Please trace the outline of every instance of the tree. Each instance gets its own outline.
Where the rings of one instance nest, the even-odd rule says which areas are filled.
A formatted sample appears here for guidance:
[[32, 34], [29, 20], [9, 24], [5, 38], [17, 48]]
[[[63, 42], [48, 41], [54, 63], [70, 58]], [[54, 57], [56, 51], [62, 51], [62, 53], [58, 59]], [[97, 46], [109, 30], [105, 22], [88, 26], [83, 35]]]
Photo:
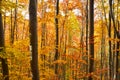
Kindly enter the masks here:
[[[14, 24], [13, 28], [14, 26], [13, 31], [13, 43], [14, 41], [14, 34], [16, 28], [16, 35], [15, 33], [16, 39], [17, 41], [17, 30], [18, 32], [17, 27], [17, 6], [14, 10]], [[16, 6], [18, 4], [18, 0], [16, 0]]]
[[39, 80], [39, 76], [38, 61], [38, 47], [37, 32], [37, 0], [30, 0], [29, 3], [29, 19], [30, 17], [29, 22], [30, 30], [29, 28], [30, 34], [30, 44], [32, 51], [32, 55], [31, 66], [33, 78], [31, 79], [35, 80]]
[[[88, 0], [87, 0], [86, 5], [86, 55], [88, 56]], [[88, 66], [86, 66], [86, 73], [88, 73]], [[88, 57], [86, 58], [86, 62], [88, 62]]]
[[[89, 34], [89, 44], [90, 42], [89, 47], [89, 53], [90, 57], [89, 62], [89, 73], [93, 73], [94, 69], [94, 0], [90, 0], [89, 3], [89, 19], [90, 23]], [[89, 76], [88, 80], [93, 80], [92, 77], [93, 76]]]
[[[115, 21], [115, 17], [114, 13], [113, 9], [114, 11], [113, 4], [113, 0], [109, 0], [109, 5], [110, 11], [109, 15], [110, 13], [110, 18], [113, 22], [114, 31], [117, 37], [117, 39], [120, 39], [120, 29], [119, 22], [120, 21]], [[120, 79], [119, 75], [120, 75], [119, 71], [120, 63], [119, 55], [120, 51], [119, 50], [120, 44], [119, 40], [116, 45], [117, 46], [116, 57], [116, 80], [119, 80]], [[117, 22], [118, 23], [118, 27], [115, 23]], [[118, 4], [119, 4], [119, 0], [118, 0]]]
[[[59, 44], [59, 34], [58, 21], [59, 8], [59, 0], [56, 0], [56, 13], [55, 22], [56, 34], [56, 44], [55, 55], [55, 59], [54, 57], [55, 61], [58, 60], [59, 56], [58, 48]], [[55, 66], [55, 73], [58, 77], [58, 63], [56, 63]]]
[[[5, 43], [4, 38], [4, 33], [3, 26], [2, 17], [1, 8], [1, 4], [2, 0], [0, 0], [0, 53], [5, 54], [4, 50], [5, 46], [5, 44], [4, 41]], [[9, 80], [9, 72], [8, 68], [7, 59], [2, 57], [0, 57], [0, 59], [2, 62], [2, 68], [3, 76], [5, 80]]]
[[[15, 26], [13, 26], [13, 12], [11, 7], [11, 15], [10, 19], [11, 19], [10, 25], [11, 25], [10, 30], [11, 34], [10, 32], [10, 43], [13, 44], [14, 42], [14, 38]], [[12, 2], [13, 2], [13, 1], [12, 0]]]
[[[41, 50], [44, 50], [46, 45], [46, 32], [47, 34], [46, 29], [46, 24], [47, 23], [43, 22], [41, 24], [42, 29], [41, 27]], [[45, 53], [42, 53], [41, 56], [41, 60], [43, 61], [42, 68], [43, 71], [42, 72], [43, 76], [45, 73], [45, 69], [46, 65], [45, 61], [46, 57]], [[41, 12], [42, 10], [41, 14], [42, 13], [41, 15], [43, 20], [45, 18], [46, 8], [44, 0], [42, 0], [41, 2], [42, 6]], [[45, 76], [44, 77], [45, 79]]]
[[[112, 66], [112, 56], [111, 45], [111, 41], [109, 39], [109, 79], [113, 78], [111, 77], [112, 71], [111, 72]], [[109, 22], [108, 33], [108, 37], [111, 38], [111, 14], [109, 12]]]

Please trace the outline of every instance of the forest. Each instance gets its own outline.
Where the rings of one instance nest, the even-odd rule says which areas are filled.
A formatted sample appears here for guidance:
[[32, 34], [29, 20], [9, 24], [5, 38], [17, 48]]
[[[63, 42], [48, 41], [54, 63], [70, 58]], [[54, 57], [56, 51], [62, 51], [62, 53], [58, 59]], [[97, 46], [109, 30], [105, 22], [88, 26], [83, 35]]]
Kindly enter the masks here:
[[120, 0], [0, 0], [0, 80], [120, 80]]

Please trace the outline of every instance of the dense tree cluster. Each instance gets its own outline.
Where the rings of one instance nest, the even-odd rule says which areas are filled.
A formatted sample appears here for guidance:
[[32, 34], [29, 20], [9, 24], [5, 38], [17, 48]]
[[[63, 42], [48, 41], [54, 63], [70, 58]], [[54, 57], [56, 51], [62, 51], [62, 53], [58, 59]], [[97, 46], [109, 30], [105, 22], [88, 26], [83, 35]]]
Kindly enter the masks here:
[[120, 80], [120, 0], [0, 0], [0, 80]]

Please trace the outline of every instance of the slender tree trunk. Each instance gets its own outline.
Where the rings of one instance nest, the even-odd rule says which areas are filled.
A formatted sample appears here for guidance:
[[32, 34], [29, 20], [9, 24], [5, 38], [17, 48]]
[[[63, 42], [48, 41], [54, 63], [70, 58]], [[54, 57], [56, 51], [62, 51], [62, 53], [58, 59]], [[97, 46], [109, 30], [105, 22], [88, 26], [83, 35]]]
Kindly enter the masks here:
[[[63, 47], [64, 47], [63, 51], [63, 55], [65, 55], [63, 58], [63, 60], [67, 61], [66, 60], [66, 54], [67, 50], [66, 52], [67, 48], [67, 45], [66, 47], [67, 43], [67, 32], [65, 28], [66, 18], [67, 20], [68, 8], [68, 2], [67, 1], [65, 2], [66, 4], [65, 17], [63, 21], [63, 24], [62, 35], [61, 34], [62, 38], [61, 38], [63, 41]], [[63, 75], [63, 80], [66, 80], [66, 72], [67, 68], [66, 70], [67, 64], [64, 64], [63, 67], [63, 73], [62, 77]]]
[[[120, 79], [120, 75], [119, 77], [120, 73], [119, 74], [118, 70], [120, 67], [120, 59], [119, 58], [120, 54], [120, 50], [118, 49], [120, 49], [120, 42], [117, 42], [117, 48], [119, 51], [118, 52], [117, 50], [116, 57], [117, 57], [116, 60], [116, 76], [117, 80], [119, 80]], [[117, 33], [117, 38], [120, 39], [120, 22], [118, 18], [119, 13], [118, 9], [120, 6], [120, 0], [116, 1], [118, 2], [117, 7], [117, 22], [116, 20], [118, 30]]]
[[[112, 73], [113, 79], [114, 80], [115, 80], [116, 71], [115, 73], [116, 69], [116, 51], [115, 52], [114, 50], [116, 50], [116, 42], [115, 40], [113, 43], [113, 51], [112, 50], [113, 54], [113, 65], [112, 63], [113, 67], [112, 69], [113, 75]], [[116, 35], [114, 30], [114, 39], [116, 39]]]
[[[56, 43], [55, 56], [54, 60], [56, 60], [54, 61], [58, 60], [59, 56], [58, 48], [59, 44], [59, 33], [58, 22], [58, 18], [57, 17], [59, 13], [59, 0], [56, 0], [56, 12], [55, 21], [56, 33]], [[55, 73], [58, 78], [58, 72], [59, 74], [58, 69], [58, 63], [56, 63], [55, 66]]]
[[[111, 70], [112, 68], [112, 58], [111, 45], [111, 41], [109, 39], [109, 79], [112, 79], [111, 74], [112, 74]], [[111, 16], [109, 12], [109, 28], [108, 33], [108, 37], [111, 38]]]
[[[87, 58], [86, 56], [86, 62], [89, 63], [88, 60], [88, 0], [87, 0], [86, 5], [86, 54]], [[88, 74], [89, 69], [87, 64], [86, 66], [86, 74]], [[86, 77], [86, 79], [87, 79], [87, 78]]]
[[32, 49], [32, 56], [31, 65], [32, 73], [33, 77], [32, 80], [39, 80], [39, 75], [38, 60], [38, 46], [37, 31], [37, 0], [30, 0], [29, 3], [29, 15], [30, 21], [29, 19], [30, 31], [29, 29], [30, 33], [30, 45]]
[[[90, 28], [89, 33], [89, 44], [90, 42], [89, 47], [89, 53], [90, 57], [89, 62], [89, 73], [92, 73], [94, 70], [94, 0], [90, 0], [89, 3], [89, 11], [90, 9], [89, 16], [90, 26], [89, 30]], [[92, 76], [89, 76], [88, 80], [93, 80]]]
[[[14, 25], [13, 22], [13, 12], [11, 7], [11, 24], [10, 22], [11, 26], [10, 31], [11, 31], [10, 38], [10, 44], [13, 44], [15, 39], [15, 35], [14, 37], [16, 24], [17, 20], [16, 22], [17, 16], [16, 10], [15, 8], [15, 12], [14, 16], [15, 14], [14, 18], [15, 16], [14, 21]], [[12, 1], [13, 3], [13, 0]]]
[[[120, 80], [120, 74], [119, 70], [120, 66], [120, 58], [119, 60], [120, 52], [120, 42], [118, 40], [117, 45], [117, 47], [116, 58], [117, 56], [116, 61], [116, 80]], [[120, 41], [120, 22], [118, 20], [118, 26], [117, 37]]]
[[[109, 24], [108, 26], [108, 21], [107, 20], [105, 8], [104, 4], [104, 0], [101, 0], [104, 13], [104, 16], [106, 25], [108, 32], [108, 37], [111, 38], [111, 16], [109, 11]], [[109, 55], [108, 53], [109, 59], [108, 57], [109, 60], [109, 64], [108, 62], [109, 66], [108, 64], [109, 69], [108, 73], [108, 77], [105, 77], [105, 79], [109, 79], [108, 78], [110, 79], [111, 73], [111, 41], [108, 42], [109, 46]], [[106, 73], [105, 75], [107, 75]]]
[[[64, 64], [63, 67], [63, 80], [66, 80], [66, 66], [68, 65]], [[64, 49], [65, 49], [63, 53], [64, 54], [66, 55], [66, 38], [65, 36], [64, 43]], [[66, 61], [66, 57], [65, 55], [63, 59]]]
[[107, 29], [108, 29], [108, 24], [107, 21], [108, 23], [107, 18], [105, 8], [104, 4], [104, 0], [101, 0], [104, 13], [104, 17]]
[[[118, 40], [117, 44], [117, 48], [116, 57], [116, 80], [120, 80], [120, 74], [119, 70], [120, 66], [120, 58], [119, 60], [120, 52], [120, 42]], [[118, 21], [118, 30], [117, 34], [119, 35], [117, 37], [120, 41], [120, 26]]]
[[4, 27], [4, 36], [5, 36], [6, 24], [6, 11], [5, 9], [4, 18], [4, 25], [3, 23]]
[[[118, 29], [115, 23], [115, 16], [113, 10], [112, 4], [113, 0], [109, 0], [110, 13], [112, 21], [113, 21], [113, 25], [116, 36], [117, 34], [117, 39], [120, 39], [120, 29], [118, 24]], [[120, 74], [118, 70], [119, 70], [120, 64], [120, 60], [119, 62], [120, 58], [119, 60], [119, 54], [120, 50], [119, 52], [120, 42], [117, 42], [117, 46], [116, 59], [116, 80], [120, 80], [120, 75], [119, 77]], [[119, 1], [118, 2], [119, 4]]]
[[14, 43], [14, 39], [13, 34], [14, 36], [13, 29], [13, 12], [11, 8], [11, 14], [10, 21], [11, 19], [10, 24], [10, 44], [13, 44]]
[[[14, 11], [14, 20], [13, 33], [13, 37], [14, 37], [14, 36], [14, 33], [16, 37], [16, 41], [17, 39], [17, 6]], [[16, 0], [16, 6], [18, 4], [18, 0]], [[13, 43], [14, 41], [14, 40], [15, 39], [13, 38]], [[16, 35], [15, 33], [15, 29], [16, 31]]]
[[[0, 14], [0, 53], [1, 51], [4, 55], [5, 54], [4, 49], [5, 51], [5, 45], [4, 34], [3, 25], [2, 18], [2, 14], [1, 12]], [[9, 80], [9, 72], [8, 68], [7, 59], [5, 58], [0, 57], [0, 59], [2, 63], [2, 71], [4, 79], [5, 80]], [[1, 1], [3, 0], [0, 0], [0, 5], [1, 7]], [[0, 13], [1, 11], [1, 9], [0, 7]]]
[[[41, 36], [41, 49], [44, 50], [46, 45], [46, 23], [44, 21], [43, 23], [41, 23], [42, 28], [41, 29], [41, 33], [42, 31]], [[42, 68], [43, 72], [42, 70], [43, 74], [42, 72], [43, 76], [45, 73], [44, 74], [45, 70], [45, 60], [46, 58], [45, 53], [42, 53], [41, 56], [42, 62], [43, 60]], [[41, 5], [42, 3], [42, 17], [44, 20], [45, 16], [46, 7], [44, 1], [44, 0], [42, 0]], [[44, 77], [45, 79], [45, 76]]]
[[[103, 61], [104, 61], [103, 57], [104, 59], [105, 47], [105, 40], [104, 31], [103, 18], [101, 14], [101, 19], [102, 21], [101, 26], [102, 24], [101, 28], [102, 30], [101, 43], [101, 62], [100, 60], [101, 67], [100, 65], [101, 70], [102, 70], [104, 66]], [[102, 72], [100, 75], [100, 80], [102, 80], [103, 76]]]

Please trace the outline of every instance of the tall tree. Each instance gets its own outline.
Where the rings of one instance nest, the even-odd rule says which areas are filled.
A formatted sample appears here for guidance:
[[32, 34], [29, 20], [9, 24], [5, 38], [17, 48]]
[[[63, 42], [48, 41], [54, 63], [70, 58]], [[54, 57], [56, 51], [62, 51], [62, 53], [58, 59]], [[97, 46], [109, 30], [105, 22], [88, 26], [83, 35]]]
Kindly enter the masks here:
[[[59, 40], [59, 34], [58, 21], [59, 8], [59, 0], [56, 0], [56, 14], [55, 21], [56, 33], [56, 47], [55, 52], [56, 50], [55, 55], [55, 59], [54, 57], [55, 61], [58, 60], [59, 54], [58, 50]], [[55, 73], [58, 77], [58, 64], [55, 64]]]
[[[10, 43], [13, 44], [14, 42], [14, 31], [15, 29], [13, 25], [13, 12], [11, 7], [11, 13], [10, 11], [11, 14], [10, 21], [11, 19], [10, 24], [10, 33], [11, 31], [10, 36]], [[12, 1], [13, 3], [13, 0]]]
[[[15, 32], [15, 28], [16, 30], [16, 35], [15, 33], [16, 39], [17, 41], [17, 30], [18, 32], [17, 27], [17, 6], [14, 11], [14, 27], [13, 25], [14, 29]], [[16, 6], [18, 4], [18, 0], [16, 0]], [[13, 31], [13, 36], [14, 37], [14, 32]], [[14, 39], [15, 38], [13, 38], [13, 43], [14, 41]]]
[[33, 77], [32, 80], [39, 80], [39, 76], [38, 61], [38, 46], [37, 31], [37, 0], [29, 0], [29, 19], [30, 17], [29, 22], [30, 30], [29, 28], [30, 34], [30, 44], [32, 51], [32, 56], [31, 65], [32, 73]]
[[[86, 54], [88, 57], [88, 0], [87, 0], [86, 5]], [[86, 64], [86, 73], [88, 73], [88, 66]], [[88, 58], [87, 56], [86, 61], [88, 64]]]
[[[112, 56], [111, 45], [111, 41], [109, 39], [109, 79], [113, 78], [111, 77], [112, 71], [111, 73], [112, 65]], [[109, 12], [109, 26], [108, 33], [108, 37], [111, 38], [111, 14]]]
[[[14, 21], [13, 18], [13, 10], [12, 9], [14, 8], [11, 8], [11, 28], [10, 31], [11, 29], [10, 39], [10, 43], [13, 44], [14, 44], [15, 38], [15, 34], [16, 36], [16, 40], [17, 38], [17, 6], [14, 10]], [[16, 6], [18, 4], [18, 0], [16, 0]], [[15, 28], [16, 30], [16, 35], [15, 32]], [[13, 1], [12, 0], [12, 2], [13, 2]], [[13, 24], [13, 22], [14, 22], [14, 23]]]
[[[47, 31], [46, 27], [46, 23], [44, 22], [42, 22], [41, 25], [42, 29], [41, 27], [41, 50], [44, 50], [46, 45], [46, 29]], [[42, 14], [41, 15], [44, 20], [45, 16], [46, 10], [46, 5], [44, 1], [44, 0], [41, 1], [42, 7], [42, 11], [41, 9], [42, 13], [41, 11]], [[42, 53], [41, 56], [41, 60], [43, 61], [42, 68], [43, 72], [42, 70], [43, 74], [42, 72], [43, 76], [45, 73], [44, 74], [45, 70], [45, 61], [46, 57], [45, 53]], [[45, 76], [44, 75], [44, 77], [45, 77]]]
[[[117, 36], [117, 39], [120, 39], [120, 30], [119, 21], [115, 21], [115, 15], [113, 10], [114, 10], [113, 4], [113, 0], [109, 0], [109, 5], [110, 11], [109, 15], [110, 13], [110, 19], [112, 20], [113, 24], [114, 31]], [[119, 80], [120, 78], [119, 74], [120, 75], [119, 71], [120, 63], [119, 54], [120, 50], [119, 52], [120, 42], [118, 41], [116, 45], [117, 46], [116, 57], [116, 73], [115, 71], [116, 75], [115, 78], [116, 76], [116, 80]], [[118, 22], [118, 26], [114, 23]], [[119, 0], [118, 0], [118, 4], [119, 4]]]
[[[2, 18], [1, 8], [1, 4], [2, 0], [0, 0], [0, 53], [1, 51], [4, 55], [5, 54], [4, 51], [5, 46], [4, 35], [3, 25]], [[8, 68], [7, 59], [5, 58], [0, 57], [0, 59], [2, 62], [2, 69], [4, 80], [9, 80], [9, 72]]]
[[[89, 34], [89, 44], [90, 42], [89, 47], [89, 56], [90, 54], [89, 63], [89, 73], [92, 73], [94, 70], [94, 0], [90, 0], [89, 3], [89, 19], [90, 23]], [[92, 76], [89, 76], [88, 80], [93, 80]]]

